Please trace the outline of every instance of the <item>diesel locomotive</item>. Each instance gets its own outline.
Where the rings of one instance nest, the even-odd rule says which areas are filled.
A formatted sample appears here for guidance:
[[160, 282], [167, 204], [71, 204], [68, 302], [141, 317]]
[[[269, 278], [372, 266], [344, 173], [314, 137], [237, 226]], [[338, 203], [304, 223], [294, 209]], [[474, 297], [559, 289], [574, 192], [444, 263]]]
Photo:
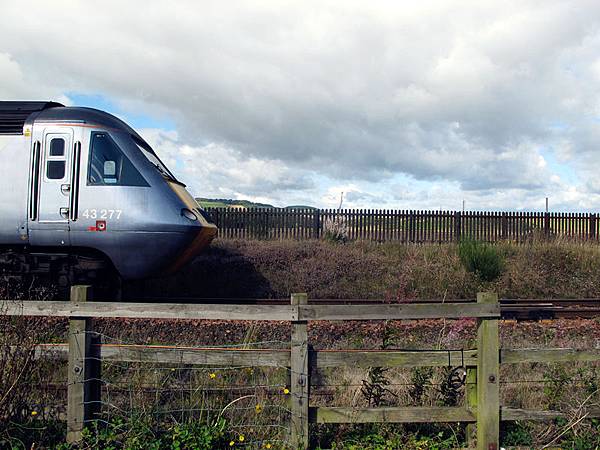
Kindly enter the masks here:
[[55, 102], [14, 102], [0, 101], [0, 275], [11, 276], [43, 274], [55, 277], [61, 286], [77, 283], [97, 283], [109, 276], [124, 280], [144, 278], [178, 270], [211, 242], [217, 230], [207, 214], [163, 163], [148, 143], [127, 124], [110, 114], [93, 108], [67, 107]]

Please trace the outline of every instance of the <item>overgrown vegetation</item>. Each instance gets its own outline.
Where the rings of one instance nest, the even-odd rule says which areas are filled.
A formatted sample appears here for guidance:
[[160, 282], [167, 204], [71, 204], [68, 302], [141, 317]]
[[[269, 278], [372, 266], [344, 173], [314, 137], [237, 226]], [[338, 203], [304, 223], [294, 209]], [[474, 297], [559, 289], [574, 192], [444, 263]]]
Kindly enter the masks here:
[[395, 449], [418, 450], [432, 449], [439, 450], [461, 448], [464, 444], [464, 434], [460, 426], [440, 424], [405, 425], [383, 424], [361, 424], [349, 426], [335, 426], [327, 425], [318, 427], [312, 435], [315, 436], [313, 446], [318, 449], [361, 450], [388, 450]]
[[[199, 420], [192, 420], [181, 423], [173, 423], [166, 427], [156, 429], [157, 424], [148, 417], [143, 415], [139, 417], [117, 417], [107, 424], [103, 424], [84, 431], [84, 440], [78, 448], [101, 449], [150, 450], [208, 450], [228, 447], [231, 439], [227, 439], [226, 430], [227, 425], [224, 419], [220, 419], [214, 423], [208, 424]], [[59, 450], [68, 450], [71, 446], [66, 445]]]
[[458, 247], [458, 254], [461, 262], [467, 271], [475, 274], [483, 281], [491, 282], [497, 279], [501, 274], [503, 270], [504, 264], [502, 257], [497, 248], [489, 244], [474, 240], [462, 240]]
[[[218, 242], [181, 274], [171, 278], [129, 286], [129, 295], [138, 293], [214, 297], [286, 297], [292, 292], [308, 292], [312, 298], [382, 298], [390, 302], [408, 302], [421, 298], [473, 298], [483, 288], [511, 298], [560, 297], [600, 297], [600, 247], [594, 245], [533, 242], [520, 246], [503, 243], [491, 246], [503, 262], [500, 274], [491, 281], [463, 266], [459, 245], [413, 246], [351, 242], [342, 245], [322, 241], [300, 242]], [[555, 409], [566, 412], [564, 418], [549, 424], [503, 423], [501, 444], [535, 447], [550, 442], [563, 448], [588, 449], [600, 446], [600, 422], [583, 418], [588, 409], [599, 407], [600, 365], [560, 364], [550, 366], [526, 364], [518, 367], [502, 365], [502, 404], [525, 409]], [[0, 448], [30, 449], [33, 442], [52, 448], [64, 440], [65, 428], [55, 411], [65, 396], [51, 380], [58, 375], [64, 388], [66, 373], [58, 366], [31, 365], [27, 359], [35, 342], [65, 341], [65, 322], [51, 323], [46, 318], [4, 322], [0, 331], [0, 353], [10, 346], [9, 356], [0, 385], [9, 394], [13, 419], [1, 420]], [[451, 368], [396, 370], [346, 368], [311, 379], [315, 391], [324, 386], [317, 397], [320, 404], [344, 406], [391, 405], [421, 405], [434, 406], [463, 404], [462, 388], [454, 389]], [[433, 321], [346, 324], [310, 323], [310, 338], [317, 348], [469, 348], [475, 332], [475, 321], [463, 320], [444, 323]], [[220, 423], [181, 420], [151, 424], [129, 414], [87, 433], [85, 448], [207, 448], [240, 447], [246, 444], [229, 427], [229, 417], [221, 434]], [[152, 321], [108, 321], [98, 320], [97, 329], [107, 335], [137, 343], [194, 344], [221, 345], [225, 342], [289, 341], [289, 325], [182, 321]], [[405, 448], [409, 449], [450, 448], [464, 446], [464, 427], [456, 425], [396, 426], [383, 424], [358, 426], [321, 426], [313, 444], [322, 448], [369, 449]], [[597, 348], [600, 325], [596, 320], [501, 325], [502, 347], [566, 347]], [[140, 380], [163, 389], [173, 382], [188, 387], [197, 385], [189, 366], [170, 371], [140, 375]], [[132, 394], [139, 402], [177, 400], [177, 395], [154, 391], [144, 394]], [[247, 417], [265, 413], [267, 402], [252, 400], [245, 404]], [[240, 379], [229, 375], [215, 374], [224, 387], [240, 385]], [[286, 381], [272, 376], [261, 383], [281, 391]], [[134, 383], [139, 379], [115, 365], [113, 371]], [[21, 341], [23, 352], [16, 356], [9, 344]], [[19, 391], [9, 389], [16, 376]], [[270, 448], [280, 448], [269, 440]], [[28, 367], [21, 375], [19, 367]]]
[[[18, 316], [2, 316], [0, 320], [0, 448], [17, 448], [30, 436], [42, 432], [32, 423], [38, 418], [43, 418], [47, 423], [46, 428], [54, 430], [60, 430], [65, 427], [58, 421], [55, 408], [45, 408], [55, 404], [57, 399], [52, 387], [52, 381], [60, 370], [59, 366], [51, 360], [43, 364], [35, 359], [36, 344], [50, 342], [55, 333], [51, 321], [41, 330], [29, 318]], [[1, 279], [0, 284], [0, 299], [25, 296], [24, 290], [19, 290], [13, 281]], [[35, 299], [44, 300], [51, 294], [43, 290], [27, 293]], [[18, 306], [21, 301], [15, 300], [8, 307]]]
[[125, 288], [125, 296], [134, 299], [144, 295], [155, 297], [177, 296], [240, 298], [284, 298], [295, 292], [307, 292], [310, 298], [362, 298], [385, 299], [392, 302], [436, 298], [475, 298], [477, 292], [491, 290], [506, 298], [600, 298], [600, 245], [590, 244], [532, 242], [520, 245], [505, 243], [494, 244], [491, 248], [501, 257], [503, 270], [494, 281], [483, 281], [477, 274], [466, 269], [459, 256], [459, 245], [405, 245], [398, 243], [349, 242], [342, 246], [322, 240], [302, 241], [218, 241], [180, 273], [172, 277], [128, 284]]

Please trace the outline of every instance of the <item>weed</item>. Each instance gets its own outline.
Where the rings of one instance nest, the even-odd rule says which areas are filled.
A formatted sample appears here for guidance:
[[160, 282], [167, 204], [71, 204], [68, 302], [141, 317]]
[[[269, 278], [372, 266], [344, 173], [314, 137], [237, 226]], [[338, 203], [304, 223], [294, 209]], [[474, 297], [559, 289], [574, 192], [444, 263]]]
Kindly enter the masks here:
[[588, 396], [592, 396], [600, 391], [600, 375], [597, 367], [589, 366], [578, 368], [576, 373], [577, 381], [583, 386], [585, 394]]
[[428, 449], [443, 450], [461, 447], [460, 437], [461, 433], [456, 433], [452, 427], [444, 426], [408, 426], [384, 424], [369, 424], [367, 425], [358, 425], [348, 428], [337, 426], [335, 434], [331, 427], [321, 427], [316, 434], [327, 437], [327, 439], [320, 439], [319, 445], [315, 445], [316, 449], [327, 448], [345, 450], [388, 450], [395, 449], [418, 450]]
[[[382, 405], [387, 395], [395, 395], [387, 387], [391, 383], [386, 375], [388, 368], [376, 367], [371, 367], [368, 372], [367, 379], [362, 382], [361, 392], [363, 396], [371, 407], [378, 407]], [[389, 322], [385, 321], [382, 329], [381, 336], [382, 340], [381, 349], [384, 350], [388, 348], [394, 344], [395, 331], [389, 326]]]
[[222, 418], [212, 424], [207, 424], [203, 421], [191, 420], [181, 423], [175, 423], [169, 426], [157, 429], [156, 424], [151, 417], [144, 415], [134, 415], [127, 418], [123, 417], [114, 418], [109, 422], [101, 426], [95, 425], [84, 430], [81, 447], [88, 448], [139, 450], [160, 450], [164, 449], [173, 450], [209, 450], [215, 448], [225, 448], [227, 440], [225, 435], [226, 423]]
[[369, 407], [378, 407], [384, 404], [385, 397], [392, 393], [387, 387], [390, 383], [390, 382], [386, 375], [387, 368], [377, 367], [371, 367], [368, 372], [367, 379], [362, 381], [361, 393], [368, 403]]
[[411, 380], [412, 386], [409, 392], [409, 394], [415, 404], [421, 404], [423, 398], [427, 388], [429, 384], [430, 385], [434, 370], [432, 367], [418, 367], [411, 370]]
[[521, 422], [501, 422], [500, 439], [503, 446], [529, 446], [533, 445], [534, 441], [532, 434], [532, 429], [529, 424]]
[[543, 376], [544, 380], [544, 394], [547, 400], [549, 410], [559, 410], [564, 399], [569, 392], [570, 384], [572, 377], [563, 366], [552, 366], [545, 371]]

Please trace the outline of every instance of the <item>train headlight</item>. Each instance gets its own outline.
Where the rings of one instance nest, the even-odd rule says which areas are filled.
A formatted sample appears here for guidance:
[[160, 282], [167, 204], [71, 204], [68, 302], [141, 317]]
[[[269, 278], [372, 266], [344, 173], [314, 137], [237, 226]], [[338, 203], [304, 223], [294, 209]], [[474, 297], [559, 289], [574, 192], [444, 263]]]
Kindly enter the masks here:
[[198, 218], [195, 213], [190, 210], [186, 208], [185, 208], [181, 210], [182, 217], [183, 216], [192, 221], [197, 221], [198, 219]]

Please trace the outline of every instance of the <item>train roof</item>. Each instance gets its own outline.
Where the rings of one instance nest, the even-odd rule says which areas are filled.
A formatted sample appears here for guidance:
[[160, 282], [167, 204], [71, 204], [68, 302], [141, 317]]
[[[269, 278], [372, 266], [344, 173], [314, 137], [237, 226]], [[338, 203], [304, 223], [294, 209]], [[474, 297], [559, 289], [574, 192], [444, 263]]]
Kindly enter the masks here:
[[91, 124], [121, 130], [139, 136], [131, 127], [121, 120], [110, 114], [100, 110], [84, 107], [68, 107], [56, 102], [7, 101], [0, 101], [0, 135], [7, 134], [23, 135], [23, 128], [26, 123], [38, 123], [67, 122]]
[[123, 121], [109, 113], [97, 109], [85, 107], [65, 107], [61, 108], [53, 108], [44, 110], [35, 116], [35, 123], [52, 122], [65, 122], [82, 123], [116, 129], [128, 132], [137, 135], [135, 131]]
[[61, 108], [65, 106], [57, 102], [47, 101], [0, 101], [0, 135], [11, 134], [23, 134], [23, 127], [28, 118], [33, 114], [52, 108]]

